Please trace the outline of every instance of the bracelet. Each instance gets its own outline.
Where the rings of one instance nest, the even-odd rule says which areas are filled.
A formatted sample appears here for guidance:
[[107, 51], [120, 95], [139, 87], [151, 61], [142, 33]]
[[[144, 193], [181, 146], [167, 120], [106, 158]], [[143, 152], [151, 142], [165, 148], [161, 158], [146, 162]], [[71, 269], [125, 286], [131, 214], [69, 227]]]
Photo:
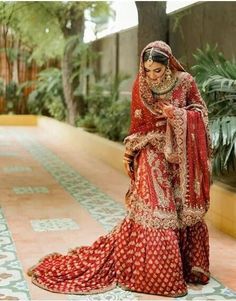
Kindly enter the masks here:
[[126, 149], [125, 152], [125, 154], [134, 156], [134, 152], [131, 150]]
[[129, 159], [133, 159], [134, 157], [134, 155], [130, 155], [125, 153], [124, 156], [125, 158]]
[[124, 161], [129, 162], [133, 162], [133, 159], [124, 157], [123, 160]]
[[123, 162], [128, 163], [132, 163], [133, 161], [133, 159], [128, 158], [124, 157], [123, 160]]

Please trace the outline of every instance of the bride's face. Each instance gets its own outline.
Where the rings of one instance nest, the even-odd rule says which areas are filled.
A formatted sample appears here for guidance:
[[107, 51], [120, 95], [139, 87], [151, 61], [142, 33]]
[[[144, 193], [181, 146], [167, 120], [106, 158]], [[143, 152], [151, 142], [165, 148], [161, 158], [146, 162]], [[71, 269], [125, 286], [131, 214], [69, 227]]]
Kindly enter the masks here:
[[166, 70], [166, 66], [162, 64], [157, 62], [152, 62], [151, 65], [149, 61], [145, 61], [144, 64], [144, 68], [145, 74], [148, 80], [152, 81], [152, 82], [156, 83], [160, 82], [160, 81], [164, 75]]

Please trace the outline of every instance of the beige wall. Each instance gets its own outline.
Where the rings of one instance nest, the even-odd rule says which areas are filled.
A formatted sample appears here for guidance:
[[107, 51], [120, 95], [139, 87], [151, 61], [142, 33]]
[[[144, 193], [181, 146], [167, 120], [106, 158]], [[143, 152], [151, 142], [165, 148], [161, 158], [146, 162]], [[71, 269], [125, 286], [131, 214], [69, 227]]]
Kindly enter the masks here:
[[137, 39], [137, 27], [135, 27], [131, 28], [131, 29], [120, 32], [119, 37], [119, 72], [121, 72], [129, 75], [131, 77], [123, 83], [122, 83], [121, 87], [122, 91], [125, 95], [129, 96], [131, 92], [131, 87], [138, 70], [138, 60]]
[[99, 40], [98, 40], [93, 43], [93, 49], [97, 51], [96, 52], [100, 53], [100, 55], [96, 68], [98, 69], [97, 72], [100, 76], [107, 74], [110, 74], [111, 76], [115, 75], [116, 71], [116, 35], [111, 35]]
[[121, 94], [125, 97], [130, 97], [132, 84], [137, 73], [138, 68], [137, 39], [137, 27], [133, 27], [133, 28], [119, 32], [120, 33], [113, 34], [95, 41], [92, 44], [93, 50], [101, 54], [100, 58], [97, 62], [95, 66], [96, 74], [101, 75], [99, 76], [105, 75], [114, 76], [116, 73], [121, 74], [125, 74], [130, 77], [122, 83], [121, 88]]
[[[196, 3], [188, 7], [170, 15], [169, 32], [169, 43], [172, 48], [174, 55], [182, 61], [188, 68], [195, 63], [192, 54], [199, 48], [205, 47], [206, 43], [213, 45], [218, 44], [220, 49], [224, 54], [226, 58], [230, 59], [235, 55], [236, 43], [236, 2], [214, 1]], [[131, 91], [132, 83], [138, 70], [138, 65], [139, 55], [137, 52], [138, 47], [137, 34], [137, 26], [120, 32], [98, 40], [93, 43], [97, 50], [103, 53], [96, 68], [100, 74], [114, 74], [117, 72], [122, 72], [130, 75], [130, 79], [123, 84], [121, 89], [124, 94], [129, 95]], [[117, 59], [118, 64], [115, 63]]]

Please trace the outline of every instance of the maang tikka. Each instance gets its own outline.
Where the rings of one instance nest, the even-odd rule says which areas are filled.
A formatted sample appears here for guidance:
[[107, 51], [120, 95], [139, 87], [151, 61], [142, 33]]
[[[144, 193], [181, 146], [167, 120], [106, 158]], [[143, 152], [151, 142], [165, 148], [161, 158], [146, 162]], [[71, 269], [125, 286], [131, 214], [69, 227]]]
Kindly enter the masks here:
[[150, 53], [148, 59], [149, 66], [151, 66], [153, 63], [152, 52], [153, 54], [153, 46], [150, 51]]

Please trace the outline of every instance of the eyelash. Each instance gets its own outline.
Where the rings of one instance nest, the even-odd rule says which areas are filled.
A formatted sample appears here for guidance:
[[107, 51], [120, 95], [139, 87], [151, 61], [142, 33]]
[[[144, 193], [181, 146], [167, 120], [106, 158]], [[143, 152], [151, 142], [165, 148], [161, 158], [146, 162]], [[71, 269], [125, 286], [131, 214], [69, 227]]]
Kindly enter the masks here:
[[[152, 70], [145, 70], [146, 73], [150, 72]], [[159, 73], [162, 71], [160, 70], [156, 71], [153, 72]]]

